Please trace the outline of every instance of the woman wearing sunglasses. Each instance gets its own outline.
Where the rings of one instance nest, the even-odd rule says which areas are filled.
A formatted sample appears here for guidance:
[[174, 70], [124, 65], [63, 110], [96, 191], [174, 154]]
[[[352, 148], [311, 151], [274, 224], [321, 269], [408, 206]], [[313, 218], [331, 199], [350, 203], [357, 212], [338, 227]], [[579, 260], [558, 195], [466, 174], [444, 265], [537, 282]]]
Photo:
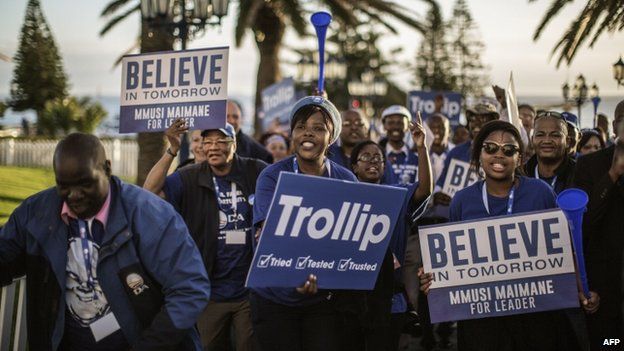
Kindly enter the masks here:
[[[456, 193], [450, 207], [450, 222], [463, 221], [543, 210], [556, 207], [555, 196], [551, 188], [543, 181], [520, 175], [519, 168], [521, 166], [524, 149], [520, 134], [512, 124], [502, 121], [494, 121], [485, 123], [475, 139], [471, 163], [476, 167], [482, 167], [486, 178]], [[552, 311], [468, 320], [458, 322], [458, 345], [460, 350], [503, 350], [507, 351], [538, 350], [578, 350], [579, 346], [564, 313], [558, 310]], [[421, 290], [427, 294], [431, 283], [431, 275], [423, 273], [422, 269], [418, 272], [421, 279]], [[595, 304], [582, 298], [582, 304], [587, 309], [598, 308]]]

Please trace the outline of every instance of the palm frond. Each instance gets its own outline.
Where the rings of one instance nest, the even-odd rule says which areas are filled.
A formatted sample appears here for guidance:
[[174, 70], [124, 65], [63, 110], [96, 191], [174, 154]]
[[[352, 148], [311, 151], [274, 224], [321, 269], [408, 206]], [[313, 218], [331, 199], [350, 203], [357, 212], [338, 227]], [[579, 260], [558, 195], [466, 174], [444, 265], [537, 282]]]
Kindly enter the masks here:
[[602, 21], [595, 32], [592, 39], [588, 45], [592, 48], [600, 36], [604, 31], [606, 29], [612, 30], [616, 22], [618, 15], [618, 11], [621, 15], [622, 11], [622, 7], [618, 8], [617, 4], [616, 2], [612, 2], [609, 7]]
[[294, 30], [300, 35], [302, 35], [306, 32], [307, 22], [302, 16], [303, 11], [300, 5], [300, 1], [296, 0], [282, 0], [284, 12], [288, 17]]
[[102, 17], [106, 17], [113, 14], [119, 10], [121, 8], [133, 0], [115, 0], [111, 2], [104, 8], [104, 9], [100, 15]]
[[412, 27], [418, 31], [422, 33], [426, 30], [422, 23], [417, 20], [410, 15], [410, 11], [408, 11], [403, 7], [393, 2], [380, 0], [376, 0], [365, 2], [354, 0], [354, 2], [358, 8], [362, 8], [367, 7], [377, 10], [379, 12], [388, 14], [396, 18], [406, 24]]
[[388, 23], [388, 21], [383, 20], [377, 13], [369, 11], [368, 9], [360, 9], [360, 10], [373, 20], [377, 21], [378, 23], [383, 25], [385, 27], [392, 33], [396, 35], [397, 33], [398, 35], [398, 30], [394, 27]]
[[564, 6], [573, 1], [574, 0], [555, 0], [542, 19], [535, 32], [533, 36], [534, 41], [538, 39], [541, 35], [547, 24], [561, 11]]
[[353, 7], [343, 0], [325, 0], [325, 2], [329, 8], [333, 16], [338, 19], [345, 24], [349, 26], [354, 26], [360, 23], [353, 12]]
[[112, 67], [111, 66], [111, 70], [114, 70], [121, 62], [124, 56], [127, 55], [135, 53], [136, 51], [140, 49], [141, 40], [141, 36], [138, 36], [130, 47], [122, 52], [120, 56], [116, 59]]
[[127, 11], [120, 15], [113, 18], [105, 24], [105, 25], [100, 32], [99, 35], [102, 36], [104, 35], [118, 23], [127, 18], [132, 14], [137, 11], [140, 11], [140, 4], [127, 10]]

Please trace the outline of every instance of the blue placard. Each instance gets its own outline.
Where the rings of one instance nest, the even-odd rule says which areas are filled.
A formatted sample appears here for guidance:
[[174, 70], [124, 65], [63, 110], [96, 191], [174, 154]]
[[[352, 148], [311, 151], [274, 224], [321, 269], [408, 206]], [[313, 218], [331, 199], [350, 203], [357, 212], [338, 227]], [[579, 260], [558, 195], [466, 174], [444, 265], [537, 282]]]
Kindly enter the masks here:
[[228, 62], [229, 49], [225, 47], [216, 48], [163, 52], [124, 56], [122, 60], [122, 80], [120, 110], [120, 133], [141, 132], [153, 132], [166, 130], [176, 118], [184, 118], [190, 129], [211, 129], [224, 127], [226, 118]]
[[286, 78], [262, 90], [261, 96], [262, 98], [263, 122], [264, 129], [266, 130], [271, 123], [275, 123], [274, 120], [278, 121], [277, 125], [284, 125], [289, 123], [288, 119], [291, 109], [296, 101], [296, 94], [294, 80], [291, 78]]
[[529, 313], [575, 307], [579, 305], [573, 254], [567, 220], [562, 210], [548, 210], [509, 216], [490, 217], [479, 220], [458, 222], [431, 226], [419, 227], [419, 232], [424, 270], [433, 274], [434, 278], [428, 296], [431, 319], [432, 323]]
[[249, 272], [246, 285], [253, 288], [270, 287], [299, 287], [311, 273], [317, 275], [319, 289], [352, 289], [369, 290], [373, 288], [407, 191], [401, 188], [343, 181], [326, 178], [281, 172], [276, 189]]
[[452, 128], [460, 124], [460, 118], [462, 99], [461, 93], [453, 92], [409, 91], [407, 98], [407, 106], [412, 115], [412, 119], [416, 117], [416, 113], [420, 111], [424, 121], [425, 120], [434, 113], [439, 112], [448, 117]]

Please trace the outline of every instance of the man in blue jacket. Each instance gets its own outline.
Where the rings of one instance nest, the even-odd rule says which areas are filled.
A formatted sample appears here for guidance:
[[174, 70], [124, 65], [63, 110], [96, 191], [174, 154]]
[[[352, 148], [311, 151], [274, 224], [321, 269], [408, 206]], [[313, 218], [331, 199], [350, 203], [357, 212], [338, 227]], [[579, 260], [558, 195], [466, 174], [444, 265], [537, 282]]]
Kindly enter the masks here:
[[200, 350], [199, 338], [194, 324], [209, 299], [210, 285], [199, 253], [182, 219], [171, 206], [156, 196], [111, 176], [111, 167], [100, 141], [93, 135], [77, 133], [68, 136], [57, 145], [53, 162], [57, 186], [46, 190], [27, 199], [15, 210], [0, 233], [0, 285], [7, 285], [16, 277], [26, 274], [27, 280], [28, 341], [30, 350]]

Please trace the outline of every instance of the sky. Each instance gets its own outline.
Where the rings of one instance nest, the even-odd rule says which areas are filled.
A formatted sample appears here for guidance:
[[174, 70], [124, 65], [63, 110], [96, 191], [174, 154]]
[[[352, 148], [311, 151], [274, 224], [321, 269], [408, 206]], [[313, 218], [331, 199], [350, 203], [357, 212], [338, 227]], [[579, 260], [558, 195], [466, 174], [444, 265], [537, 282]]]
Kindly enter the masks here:
[[[578, 0], [564, 9], [550, 25], [537, 43], [532, 41], [532, 33], [552, 0], [539, 0], [532, 2], [525, 0], [466, 0], [486, 47], [483, 57], [484, 62], [490, 66], [489, 76], [492, 83], [505, 86], [512, 69], [518, 95], [560, 96], [563, 83], [568, 80], [571, 84], [579, 73], [584, 74], [589, 84], [597, 83], [603, 96], [622, 94], [624, 87], [618, 91], [612, 75], [612, 66], [624, 51], [624, 33], [603, 36], [592, 50], [584, 46], [570, 67], [557, 69], [554, 60], [550, 60], [550, 53], [554, 44], [586, 3]], [[114, 61], [132, 45], [139, 32], [139, 15], [129, 18], [102, 38], [98, 33], [106, 21], [98, 15], [110, 0], [39, 0], [63, 58], [64, 66], [69, 78], [71, 93], [77, 95], [116, 96], [120, 94], [121, 69], [113, 67]], [[204, 37], [189, 43], [189, 48], [209, 47], [226, 45], [231, 47], [228, 86], [230, 95], [249, 98], [254, 94], [258, 57], [257, 50], [249, 32], [240, 48], [234, 46], [233, 20], [237, 10], [236, 2], [230, 5], [228, 16], [224, 18], [222, 28], [209, 28]], [[27, 0], [6, 0], [0, 2], [0, 53], [12, 57], [17, 49]], [[379, 45], [385, 50], [403, 46], [404, 51], [399, 60], [413, 60], [422, 35], [399, 24], [400, 32], [399, 36], [383, 35]], [[0, 60], [0, 96], [8, 96], [14, 63]], [[424, 0], [397, 0], [403, 5], [413, 8], [413, 12], [422, 18], [428, 8]], [[406, 90], [413, 89], [410, 83], [412, 77], [397, 69], [390, 79]], [[316, 48], [315, 40], [302, 41], [292, 33], [286, 33], [286, 46], [309, 45]], [[453, 0], [438, 0], [447, 19], [452, 11]], [[294, 75], [296, 69], [293, 65], [284, 63], [281, 68], [284, 76]], [[290, 58], [286, 52], [284, 61]]]

